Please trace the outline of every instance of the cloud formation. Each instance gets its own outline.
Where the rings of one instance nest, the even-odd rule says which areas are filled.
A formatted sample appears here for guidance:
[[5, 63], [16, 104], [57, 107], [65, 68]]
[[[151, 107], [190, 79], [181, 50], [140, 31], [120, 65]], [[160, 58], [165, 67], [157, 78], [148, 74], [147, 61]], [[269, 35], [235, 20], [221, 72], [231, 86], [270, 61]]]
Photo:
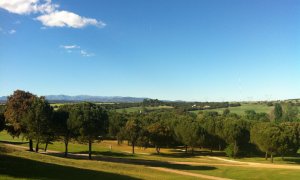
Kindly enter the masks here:
[[72, 12], [63, 10], [58, 10], [59, 6], [58, 4], [54, 4], [51, 0], [0, 0], [0, 8], [4, 9], [12, 13], [18, 14], [20, 15], [39, 14], [35, 19], [41, 22], [44, 26], [49, 27], [59, 27], [82, 28], [89, 25], [96, 26], [100, 28], [104, 27], [106, 25], [104, 22], [97, 20], [93, 18], [88, 18], [84, 17]]
[[7, 32], [10, 34], [15, 34], [16, 32], [16, 30], [15, 29], [11, 29], [11, 30]]
[[52, 0], [44, 0], [42, 4], [40, 1], [41, 0], [1, 0], [0, 3], [0, 7], [12, 13], [23, 15], [25, 14], [27, 15], [33, 13], [49, 13], [55, 11], [55, 9], [59, 7], [57, 4], [54, 4], [50, 1]]
[[66, 50], [66, 52], [71, 53], [79, 53], [81, 56], [86, 57], [91, 57], [96, 55], [93, 53], [91, 53], [81, 48], [80, 46], [74, 44], [72, 45], [60, 45], [60, 48], [62, 48]]
[[81, 47], [77, 45], [62, 45], [59, 47], [66, 49], [78, 49]]
[[66, 11], [56, 11], [49, 14], [42, 15], [36, 18], [38, 20], [45, 26], [52, 27], [65, 27], [80, 28], [84, 27], [88, 25], [93, 25], [99, 27], [104, 27], [105, 25], [105, 23], [98, 21], [95, 19], [82, 17], [74, 13]]

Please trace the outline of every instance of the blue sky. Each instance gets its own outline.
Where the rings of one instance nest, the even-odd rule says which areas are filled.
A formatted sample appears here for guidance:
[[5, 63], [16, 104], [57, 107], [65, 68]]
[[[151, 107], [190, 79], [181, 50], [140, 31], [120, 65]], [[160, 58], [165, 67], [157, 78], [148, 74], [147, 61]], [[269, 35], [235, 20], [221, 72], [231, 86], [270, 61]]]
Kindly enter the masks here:
[[204, 1], [192, 0], [185, 1], [157, 0], [148, 1], [144, 0], [103, 0], [99, 1], [87, 0], [76, 1], [48, 0], [3, 0], [0, 5], [0, 95], [8, 95], [17, 89], [27, 90], [39, 95], [60, 94], [75, 95], [84, 94], [88, 95], [145, 97], [174, 100], [221, 101], [252, 100], [262, 100], [296, 98], [300, 98], [300, 0], [254, 0], [249, 1], [231, 0], [226, 1], [218, 0], [208, 0]]

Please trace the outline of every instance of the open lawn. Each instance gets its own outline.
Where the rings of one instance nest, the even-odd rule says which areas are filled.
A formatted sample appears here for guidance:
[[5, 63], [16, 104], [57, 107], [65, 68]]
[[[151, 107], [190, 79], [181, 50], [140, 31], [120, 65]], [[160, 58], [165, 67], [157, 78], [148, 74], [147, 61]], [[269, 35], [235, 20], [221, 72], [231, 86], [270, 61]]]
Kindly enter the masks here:
[[[115, 111], [120, 112], [125, 112], [129, 113], [134, 112], [139, 112], [144, 110], [144, 107], [131, 107], [129, 108], [118, 109]], [[174, 107], [170, 106], [158, 106], [154, 107], [148, 106], [150, 107], [145, 107], [147, 110], [152, 110], [165, 109], [169, 109]]]
[[[253, 104], [242, 104], [241, 106], [235, 107], [229, 107], [230, 112], [235, 113], [239, 115], [243, 115], [244, 114], [246, 110], [254, 110], [258, 113], [264, 112], [265, 113], [270, 113], [274, 108], [274, 106], [268, 106], [264, 104], [257, 104], [251, 103]], [[225, 108], [220, 108], [218, 109], [206, 110], [204, 110], [190, 111], [197, 114], [201, 111], [215, 111], [221, 114], [222, 114]]]
[[[300, 158], [295, 157], [294, 159], [288, 158], [284, 162], [278, 158], [275, 159], [275, 166], [267, 162], [261, 157], [237, 159], [237, 161], [244, 162], [258, 162], [265, 163], [257, 165], [227, 161], [222, 152], [215, 152], [212, 154], [206, 151], [198, 151], [193, 155], [190, 154], [186, 155], [180, 148], [176, 149], [162, 149], [162, 155], [156, 155], [153, 148], [144, 149], [140, 148], [136, 149], [137, 155], [130, 155], [131, 148], [127, 144], [117, 145], [116, 141], [105, 141], [93, 144], [93, 151], [94, 155], [92, 161], [87, 160], [86, 152], [88, 147], [86, 144], [71, 143], [69, 149], [72, 154], [69, 158], [63, 158], [62, 155], [64, 148], [63, 144], [59, 142], [49, 145], [49, 150], [47, 154], [43, 154], [26, 151], [27, 147], [27, 142], [17, 138], [13, 139], [3, 131], [0, 135], [1, 144], [0, 145], [1, 151], [0, 160], [0, 179], [83, 179], [98, 179], [102, 178], [107, 179], [193, 179], [197, 178], [204, 179], [218, 179], [218, 177], [237, 179], [300, 179]], [[112, 151], [108, 148], [112, 144]], [[219, 156], [215, 160], [213, 156]], [[8, 142], [15, 145], [8, 145]], [[287, 165], [293, 163], [297, 165]], [[278, 169], [277, 166], [283, 166]]]

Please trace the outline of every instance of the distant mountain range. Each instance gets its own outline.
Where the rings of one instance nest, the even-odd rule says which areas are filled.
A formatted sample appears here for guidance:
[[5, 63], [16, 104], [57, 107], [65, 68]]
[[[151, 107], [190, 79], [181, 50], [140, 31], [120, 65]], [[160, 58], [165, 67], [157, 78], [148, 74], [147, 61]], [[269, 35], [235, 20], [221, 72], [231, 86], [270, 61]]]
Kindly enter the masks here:
[[[141, 102], [145, 99], [148, 99], [146, 98], [131, 97], [113, 96], [98, 96], [80, 95], [75, 96], [61, 95], [49, 95], [44, 97], [50, 102], [80, 102], [84, 101], [93, 102], [117, 102], [115, 103], [122, 102], [127, 102], [131, 103], [136, 102]], [[0, 97], [0, 102], [6, 102], [7, 98], [7, 96], [4, 96]]]

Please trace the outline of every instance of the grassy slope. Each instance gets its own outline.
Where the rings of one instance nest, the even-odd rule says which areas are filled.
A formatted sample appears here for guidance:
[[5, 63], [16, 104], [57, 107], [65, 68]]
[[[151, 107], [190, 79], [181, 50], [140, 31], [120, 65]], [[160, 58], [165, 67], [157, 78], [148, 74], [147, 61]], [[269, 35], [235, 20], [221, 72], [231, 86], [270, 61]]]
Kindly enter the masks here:
[[[101, 177], [107, 179], [125, 179], [132, 178], [155, 179], [182, 179], [183, 177], [179, 175], [152, 170], [146, 167], [150, 163], [154, 163], [158, 166], [170, 168], [178, 170], [210, 175], [214, 176], [231, 178], [236, 179], [300, 179], [300, 172], [296, 170], [263, 169], [242, 167], [208, 166], [174, 165], [166, 163], [166, 161], [180, 161], [193, 162], [216, 163], [224, 163], [224, 162], [203, 157], [191, 156], [187, 156], [182, 152], [169, 149], [163, 149], [163, 153], [161, 156], [155, 155], [138, 155], [132, 156], [123, 152], [132, 149], [125, 144], [119, 146], [113, 141], [105, 141], [101, 143], [95, 143], [93, 147], [98, 157], [122, 158], [136, 160], [135, 162], [131, 163], [122, 162], [116, 163], [112, 161], [107, 162], [101, 161], [95, 161], [68, 159], [46, 155], [38, 154], [25, 151], [16, 151], [6, 153], [0, 157], [0, 179], [8, 177], [13, 178], [42, 179], [62, 179], [68, 177], [75, 179], [96, 179]], [[87, 145], [73, 143], [70, 147], [70, 151], [75, 152], [87, 151]], [[63, 144], [57, 142], [52, 145], [49, 145], [49, 149], [63, 151]], [[4, 132], [0, 132], [0, 140], [10, 141], [12, 139]], [[137, 152], [142, 153], [154, 153], [154, 149], [150, 148], [144, 150], [137, 147]], [[247, 158], [239, 160], [257, 161], [266, 162], [261, 158]], [[108, 148], [109, 144], [113, 144], [113, 151], [109, 153]], [[290, 161], [279, 161], [279, 163], [290, 163]], [[190, 179], [190, 177], [184, 177], [184, 179]], [[299, 164], [299, 159], [295, 162]], [[17, 142], [18, 138], [13, 140]], [[275, 161], [277, 164], [278, 157]]]
[[180, 179], [184, 178], [183, 176], [174, 174], [166, 173], [150, 169], [144, 166], [131, 164], [125, 164], [109, 162], [72, 159], [63, 158], [24, 151], [12, 151], [10, 150], [3, 153], [3, 145], [1, 149], [0, 158], [0, 179], [17, 179], [21, 178], [30, 179], [158, 179]]
[[[125, 111], [129, 113], [132, 112], [138, 112], [143, 110], [143, 107], [132, 107], [130, 108], [118, 109], [116, 110], [117, 112], [121, 112]], [[146, 107], [146, 109], [150, 110], [165, 109], [174, 108], [170, 106], [162, 106], [152, 107], [148, 106], [150, 107]]]
[[[233, 113], [240, 114], [238, 115], [243, 115], [246, 110], [254, 110], [258, 113], [265, 112], [265, 113], [269, 113], [273, 110], [274, 106], [269, 106], [262, 104], [242, 104], [242, 106], [234, 107], [230, 107], [229, 110]], [[216, 111], [221, 114], [225, 108], [220, 108], [219, 109], [207, 110], [204, 111]], [[191, 112], [197, 113], [201, 110], [197, 110], [199, 111], [193, 111]]]

